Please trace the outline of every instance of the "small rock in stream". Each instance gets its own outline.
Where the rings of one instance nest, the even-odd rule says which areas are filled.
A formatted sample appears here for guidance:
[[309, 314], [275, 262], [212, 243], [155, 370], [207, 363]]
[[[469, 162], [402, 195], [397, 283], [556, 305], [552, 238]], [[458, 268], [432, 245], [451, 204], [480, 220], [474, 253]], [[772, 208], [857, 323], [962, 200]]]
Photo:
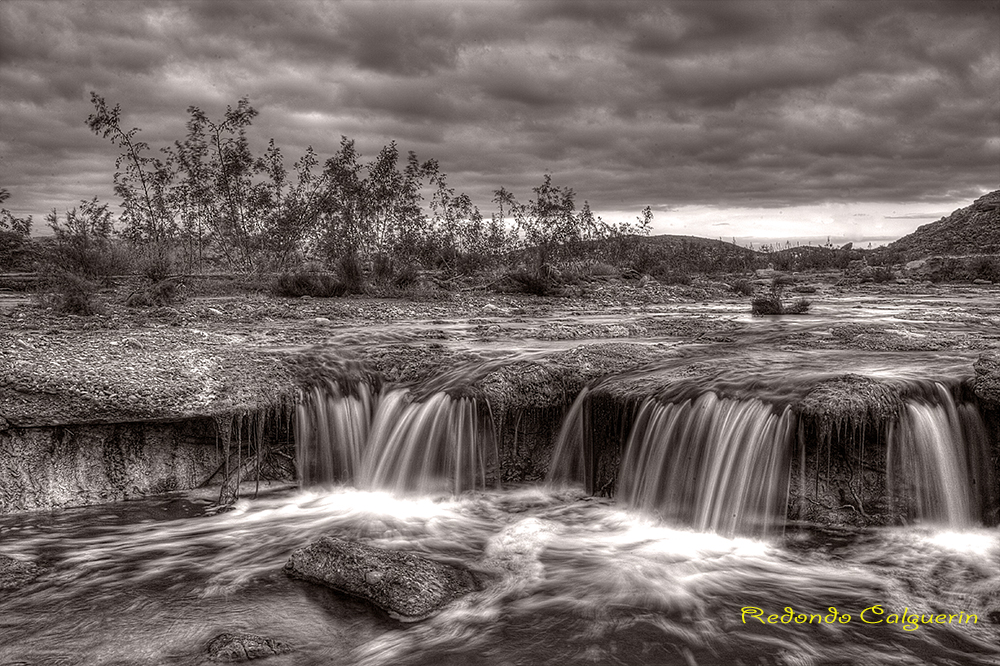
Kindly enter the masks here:
[[382, 609], [395, 619], [405, 622], [413, 622], [425, 619], [435, 614], [452, 601], [479, 588], [469, 571], [429, 560], [418, 555], [376, 547], [330, 537], [322, 538], [294, 552], [284, 568], [288, 575], [311, 582], [322, 584], [344, 593], [366, 600]]
[[293, 651], [291, 646], [276, 640], [249, 633], [239, 634], [224, 633], [216, 637], [209, 643], [208, 650], [209, 658], [214, 661], [236, 662], [271, 656]]
[[34, 563], [19, 560], [0, 554], [0, 591], [5, 591], [14, 590], [24, 586], [39, 576], [42, 570]]

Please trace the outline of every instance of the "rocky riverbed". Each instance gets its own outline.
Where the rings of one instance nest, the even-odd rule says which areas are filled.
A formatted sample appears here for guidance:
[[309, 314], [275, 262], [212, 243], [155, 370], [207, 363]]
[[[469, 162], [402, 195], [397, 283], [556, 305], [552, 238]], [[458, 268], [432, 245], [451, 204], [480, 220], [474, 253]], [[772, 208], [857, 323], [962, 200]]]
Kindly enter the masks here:
[[0, 424], [19, 427], [52, 424], [172, 419], [258, 408], [286, 397], [301, 381], [317, 357], [353, 358], [364, 362], [390, 382], [416, 381], [456, 365], [566, 349], [595, 340], [621, 340], [661, 344], [663, 349], [692, 353], [711, 347], [711, 355], [740, 354], [751, 348], [774, 350], [847, 350], [958, 355], [973, 363], [982, 352], [1000, 347], [1000, 286], [896, 285], [838, 286], [813, 276], [812, 311], [802, 316], [751, 318], [748, 299], [734, 294], [725, 283], [705, 281], [688, 287], [609, 279], [573, 296], [555, 298], [439, 292], [419, 301], [365, 298], [283, 299], [261, 296], [189, 299], [172, 307], [137, 309], [112, 305], [106, 314], [84, 317], [62, 315], [24, 300], [0, 308]]

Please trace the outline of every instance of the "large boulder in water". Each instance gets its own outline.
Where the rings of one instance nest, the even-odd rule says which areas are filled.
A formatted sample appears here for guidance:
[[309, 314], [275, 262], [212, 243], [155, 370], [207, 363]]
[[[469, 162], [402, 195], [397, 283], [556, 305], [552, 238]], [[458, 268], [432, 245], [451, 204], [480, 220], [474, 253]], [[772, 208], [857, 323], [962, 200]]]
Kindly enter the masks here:
[[983, 353], [974, 365], [976, 376], [974, 384], [974, 391], [980, 399], [1000, 406], [1000, 351], [993, 351]]
[[294, 552], [283, 570], [290, 576], [330, 587], [341, 592], [366, 600], [382, 609], [395, 619], [405, 622], [413, 622], [432, 616], [453, 600], [477, 589], [476, 581], [470, 572], [408, 553], [380, 548], [356, 542], [329, 537], [322, 538]]

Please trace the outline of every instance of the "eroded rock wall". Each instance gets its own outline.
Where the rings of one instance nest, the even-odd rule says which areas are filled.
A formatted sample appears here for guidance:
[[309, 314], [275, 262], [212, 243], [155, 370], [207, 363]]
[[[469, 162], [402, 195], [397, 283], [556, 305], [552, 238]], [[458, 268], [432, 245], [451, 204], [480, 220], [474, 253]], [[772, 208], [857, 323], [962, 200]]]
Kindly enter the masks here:
[[203, 484], [218, 470], [224, 459], [223, 449], [218, 445], [214, 423], [209, 418], [169, 423], [134, 423], [21, 428], [10, 428], [0, 433], [0, 513], [58, 508], [124, 500], [174, 490], [194, 488]]

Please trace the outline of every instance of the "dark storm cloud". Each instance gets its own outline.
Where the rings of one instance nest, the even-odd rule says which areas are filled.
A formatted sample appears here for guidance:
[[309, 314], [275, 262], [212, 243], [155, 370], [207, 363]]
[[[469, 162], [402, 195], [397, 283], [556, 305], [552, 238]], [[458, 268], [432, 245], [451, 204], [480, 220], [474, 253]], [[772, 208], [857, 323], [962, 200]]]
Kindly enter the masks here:
[[217, 117], [244, 95], [262, 112], [255, 122], [255, 140], [274, 136], [290, 161], [312, 143], [323, 157], [337, 149], [342, 133], [356, 139], [365, 156], [390, 141], [439, 161], [453, 183], [487, 206], [493, 189], [505, 185], [525, 197], [546, 171], [596, 206], [623, 210], [690, 205], [779, 206], [834, 201], [948, 201], [966, 199], [1000, 185], [1000, 2], [770, 2], [713, 0], [709, 2], [334, 2], [232, 0], [157, 2], [74, 2], [6, 0], [0, 6], [0, 185], [11, 190], [10, 207], [37, 214], [94, 193], [109, 197], [116, 149], [86, 130], [92, 89], [123, 107], [127, 124], [142, 127], [145, 140], [160, 146], [182, 137], [187, 106], [195, 104]]

